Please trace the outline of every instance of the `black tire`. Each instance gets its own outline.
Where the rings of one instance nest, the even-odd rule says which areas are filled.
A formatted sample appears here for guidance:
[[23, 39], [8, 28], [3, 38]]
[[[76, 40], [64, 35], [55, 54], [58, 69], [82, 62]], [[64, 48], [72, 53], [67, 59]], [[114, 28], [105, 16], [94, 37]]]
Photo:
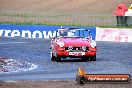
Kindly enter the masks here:
[[82, 59], [81, 57], [82, 61], [89, 61], [89, 57], [82, 57]]
[[96, 61], [96, 56], [92, 56], [94, 57], [90, 57], [90, 61]]
[[80, 76], [76, 78], [77, 84], [82, 85], [84, 85], [86, 82], [86, 78], [82, 76]]
[[56, 58], [52, 53], [51, 60], [54, 61], [56, 60]]
[[61, 57], [59, 57], [57, 56], [55, 60], [57, 61], [55, 62], [61, 62]]

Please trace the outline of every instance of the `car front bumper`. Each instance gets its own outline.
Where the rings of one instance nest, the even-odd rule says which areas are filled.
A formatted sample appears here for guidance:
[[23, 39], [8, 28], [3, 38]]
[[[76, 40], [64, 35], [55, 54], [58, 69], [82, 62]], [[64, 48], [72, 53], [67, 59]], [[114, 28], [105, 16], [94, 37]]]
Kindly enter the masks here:
[[82, 51], [80, 52], [76, 51], [72, 52], [66, 51], [62, 49], [60, 49], [57, 51], [57, 55], [60, 57], [91, 57], [96, 56], [96, 48], [91, 48], [90, 50], [86, 52]]

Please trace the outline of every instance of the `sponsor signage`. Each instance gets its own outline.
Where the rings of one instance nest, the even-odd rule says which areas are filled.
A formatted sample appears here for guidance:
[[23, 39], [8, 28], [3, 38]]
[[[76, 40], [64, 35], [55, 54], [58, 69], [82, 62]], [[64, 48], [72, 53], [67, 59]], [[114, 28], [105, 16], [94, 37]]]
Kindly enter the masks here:
[[56, 36], [56, 29], [60, 28], [58, 27], [60, 26], [49, 26], [35, 25], [15, 25], [5, 24], [1, 24], [0, 27], [0, 36], [9, 37], [19, 37], [34, 38], [51, 38]]
[[96, 28], [96, 41], [106, 41], [121, 42], [132, 42], [132, 34], [131, 36], [132, 32], [132, 29], [118, 28]]
[[13, 30], [7, 29], [9, 30], [5, 29], [1, 29], [0, 32], [0, 36], [11, 37], [20, 37], [33, 38], [51, 38], [56, 36], [56, 31], [43, 31], [37, 30], [33, 31], [27, 30], [19, 30], [15, 29], [17, 30]]
[[[59, 28], [60, 30], [61, 26], [53, 26], [37, 25], [22, 25], [6, 24], [0, 24], [0, 36], [9, 37], [18, 37], [33, 38], [43, 38], [47, 39], [55, 37], [57, 33], [56, 33]], [[85, 27], [69, 26], [63, 26], [67, 28], [73, 27], [76, 28], [85, 28], [91, 31], [91, 34], [94, 41], [95, 39], [96, 31], [96, 27]], [[85, 37], [87, 37], [86, 35]]]

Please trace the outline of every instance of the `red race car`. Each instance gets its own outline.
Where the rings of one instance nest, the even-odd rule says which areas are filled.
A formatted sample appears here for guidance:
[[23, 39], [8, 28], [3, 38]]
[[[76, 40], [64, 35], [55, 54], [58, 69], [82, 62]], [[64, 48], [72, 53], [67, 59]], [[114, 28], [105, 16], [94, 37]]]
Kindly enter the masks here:
[[[56, 36], [57, 37], [54, 37], [51, 41], [51, 60], [58, 62], [60, 62], [62, 58], [65, 59], [68, 57], [71, 58], [80, 58], [84, 61], [90, 60], [91, 61], [96, 61], [96, 43], [92, 38], [90, 31], [86, 29], [76, 28], [60, 28], [62, 29], [58, 29]], [[88, 37], [85, 37], [86, 36]]]

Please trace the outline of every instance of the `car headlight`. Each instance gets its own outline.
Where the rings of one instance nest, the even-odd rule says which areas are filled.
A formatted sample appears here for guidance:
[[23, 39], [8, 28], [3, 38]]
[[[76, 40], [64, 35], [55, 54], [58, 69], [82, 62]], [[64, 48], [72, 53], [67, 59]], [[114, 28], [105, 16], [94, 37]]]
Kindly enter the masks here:
[[96, 42], [92, 40], [90, 44], [92, 48], [95, 48], [96, 46]]
[[65, 43], [63, 42], [58, 42], [56, 43], [60, 46], [58, 47], [64, 47]]

